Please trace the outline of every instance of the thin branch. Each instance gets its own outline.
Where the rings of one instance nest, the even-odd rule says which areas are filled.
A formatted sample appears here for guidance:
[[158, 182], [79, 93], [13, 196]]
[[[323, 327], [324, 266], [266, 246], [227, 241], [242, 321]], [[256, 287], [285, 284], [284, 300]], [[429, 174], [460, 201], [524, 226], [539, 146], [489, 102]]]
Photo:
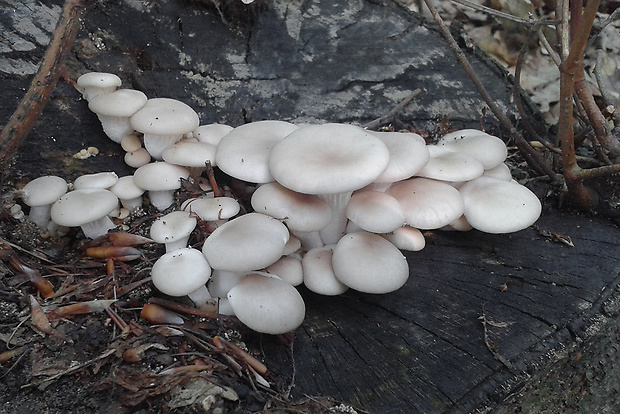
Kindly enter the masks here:
[[[453, 2], [485, 13], [491, 15], [528, 26], [529, 27], [533, 26], [539, 23], [532, 19], [525, 19], [482, 5], [473, 2], [468, 0], [450, 0]], [[544, 22], [544, 24], [553, 25], [557, 23], [557, 21], [548, 21], [550, 20]]]
[[58, 80], [64, 67], [65, 60], [72, 47], [80, 26], [80, 21], [85, 12], [87, 0], [66, 0], [59, 20], [39, 69], [31, 84], [29, 89], [10, 119], [0, 134], [0, 170], [4, 170], [7, 164], [17, 151], [25, 137], [34, 125], [42, 111]]
[[395, 119], [396, 115], [402, 111], [410, 102], [422, 92], [421, 89], [416, 89], [408, 96], [396, 106], [385, 115], [367, 123], [363, 127], [371, 130], [391, 122]]
[[557, 181], [556, 174], [546, 162], [539, 157], [539, 156], [518, 131], [509, 119], [492, 99], [463, 52], [460, 48], [455, 40], [450, 33], [442, 19], [430, 0], [424, 0], [433, 17], [439, 26], [440, 32], [455, 55], [457, 59], [466, 72], [475, 86], [478, 92], [499, 121], [503, 128], [507, 130], [508, 134], [514, 138], [517, 145], [523, 154], [528, 164], [537, 170], [542, 171], [549, 176], [552, 181]]

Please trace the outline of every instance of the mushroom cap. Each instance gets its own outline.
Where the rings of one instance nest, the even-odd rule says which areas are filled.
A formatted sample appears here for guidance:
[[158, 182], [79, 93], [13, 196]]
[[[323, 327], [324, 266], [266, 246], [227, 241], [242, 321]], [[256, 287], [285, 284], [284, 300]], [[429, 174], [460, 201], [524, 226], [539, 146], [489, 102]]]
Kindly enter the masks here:
[[509, 167], [504, 163], [502, 163], [497, 166], [493, 168], [484, 171], [483, 176], [501, 179], [503, 180], [510, 181], [512, 180], [512, 175]]
[[210, 294], [214, 297], [225, 298], [230, 289], [235, 286], [238, 281], [245, 275], [241, 273], [225, 271], [216, 269], [212, 271], [211, 277], [208, 283], [208, 289]]
[[458, 190], [446, 183], [426, 178], [413, 178], [393, 185], [385, 192], [398, 200], [405, 214], [405, 223], [419, 229], [437, 229], [447, 225], [462, 215], [464, 211], [463, 199]]
[[167, 98], [152, 98], [147, 100], [146, 104], [130, 118], [131, 125], [136, 130], [146, 134], [156, 134], [160, 135], [183, 134], [192, 131], [199, 126], [199, 118], [196, 112], [188, 105], [178, 100]]
[[146, 149], [141, 147], [136, 150], [131, 152], [127, 152], [124, 157], [124, 160], [127, 165], [133, 168], [138, 168], [143, 166], [147, 164], [151, 161], [151, 155]]
[[527, 228], [539, 218], [542, 208], [540, 201], [533, 192], [526, 187], [512, 181], [507, 181], [490, 177], [481, 177], [464, 184], [458, 191], [462, 194], [465, 204], [464, 216], [473, 228], [484, 232], [496, 234], [514, 232]]
[[116, 117], [130, 117], [145, 105], [148, 99], [146, 95], [141, 91], [130, 89], [120, 89], [113, 92], [96, 96], [91, 99], [88, 105], [90, 110], [96, 114], [100, 115]]
[[407, 280], [409, 275], [408, 263], [402, 253], [391, 243], [380, 235], [363, 231], [347, 234], [337, 243], [333, 251], [332, 262], [334, 273], [338, 280], [351, 288], [362, 292], [380, 294], [391, 292], [401, 288]]
[[428, 148], [431, 156], [427, 163], [417, 174], [418, 176], [445, 181], [460, 182], [472, 180], [482, 175], [484, 171], [483, 165], [473, 156], [464, 152], [455, 152], [439, 150], [436, 145], [429, 145]]
[[114, 172], [102, 172], [98, 173], [95, 173], [83, 175], [79, 177], [74, 181], [73, 186], [74, 190], [81, 189], [90, 188], [103, 189], [107, 189], [111, 187], [117, 183], [119, 179], [118, 175]]
[[173, 190], [180, 188], [181, 184], [181, 179], [187, 179], [189, 176], [189, 171], [184, 167], [164, 162], [154, 162], [139, 167], [134, 173], [134, 182], [137, 186], [146, 190], [154, 191]]
[[202, 142], [196, 142], [183, 140], [172, 145], [163, 150], [162, 155], [162, 159], [168, 163], [190, 167], [205, 168], [208, 160], [212, 166], [215, 166], [215, 156], [216, 148], [214, 145]]
[[442, 146], [452, 151], [468, 154], [477, 159], [482, 165], [485, 170], [491, 169], [504, 162], [507, 156], [507, 148], [504, 142], [500, 138], [478, 131], [478, 135], [472, 132], [468, 132], [460, 135], [451, 135], [442, 137], [435, 145]]
[[203, 198], [188, 199], [182, 206], [183, 210], [192, 212], [198, 215], [203, 221], [215, 221], [228, 219], [238, 214], [240, 210], [240, 205], [236, 200], [230, 197], [217, 197], [209, 198], [201, 197]]
[[37, 207], [52, 204], [68, 191], [68, 183], [63, 178], [56, 176], [42, 176], [31, 181], [22, 188], [22, 198], [25, 204], [31, 207]]
[[235, 128], [221, 139], [217, 147], [216, 162], [219, 168], [227, 174], [238, 179], [254, 183], [266, 183], [274, 180], [268, 166], [268, 160], [270, 152], [273, 146], [299, 127], [288, 122], [272, 120], [249, 123]]
[[107, 215], [115, 209], [118, 205], [118, 198], [111, 192], [107, 190], [86, 188], [71, 191], [62, 196], [52, 205], [51, 214], [52, 220], [61, 226], [74, 227], [80, 226], [97, 220]]
[[363, 190], [353, 194], [347, 205], [345, 211], [347, 218], [364, 230], [375, 233], [385, 233], [392, 232], [405, 224], [405, 216], [399, 201], [390, 195], [379, 191]]
[[342, 294], [350, 288], [337, 279], [334, 273], [332, 262], [332, 258], [334, 246], [330, 246], [318, 247], [310, 250], [305, 254], [302, 260], [303, 276], [303, 280], [304, 284], [309, 290], [318, 294], [331, 296]]
[[306, 126], [293, 132], [273, 147], [269, 159], [269, 167], [274, 179], [287, 188], [304, 194], [331, 194], [342, 193], [359, 189], [373, 182], [387, 167], [390, 155], [388, 149], [382, 141], [361, 128], [351, 125], [329, 123], [327, 124]]
[[329, 205], [315, 195], [303, 194], [290, 190], [275, 182], [271, 182], [259, 186], [252, 195], [251, 202], [252, 206], [256, 212], [268, 215], [281, 220], [292, 230], [297, 231], [317, 231], [323, 228], [329, 223], [331, 216], [331, 209]]
[[188, 295], [205, 285], [209, 279], [211, 274], [211, 269], [207, 260], [200, 251], [192, 248], [182, 248], [167, 253], [161, 256], [154, 264], [151, 271], [152, 281], [156, 288], [163, 293], [170, 296], [183, 296]]
[[103, 92], [92, 94], [87, 91], [90, 89], [96, 89], [111, 92], [121, 85], [122, 81], [117, 75], [111, 73], [99, 72], [90, 72], [80, 76], [77, 80], [77, 88], [83, 95], [85, 99], [89, 100], [101, 93], [107, 93]]
[[139, 197], [143, 194], [145, 190], [135, 185], [132, 174], [128, 176], [124, 176], [119, 178], [117, 182], [109, 188], [120, 200], [124, 200], [133, 199]]
[[303, 281], [303, 273], [301, 260], [295, 257], [289, 256], [283, 256], [271, 265], [265, 268], [265, 272], [275, 275], [293, 286], [299, 286]]
[[202, 125], [196, 128], [193, 132], [193, 137], [199, 141], [210, 144], [217, 147], [222, 138], [232, 131], [234, 128], [228, 125], [222, 124], [212, 123], [214, 124]]
[[388, 234], [384, 234], [383, 236], [400, 250], [415, 251], [421, 251], [425, 246], [425, 240], [424, 236], [419, 229], [409, 226], [403, 226]]
[[412, 177], [421, 169], [425, 166], [429, 159], [429, 153], [424, 138], [417, 134], [413, 133], [389, 132], [383, 132], [367, 131], [372, 135], [377, 137], [385, 144], [389, 151], [390, 155], [390, 159], [387, 167], [374, 182], [394, 182], [403, 180]]
[[197, 222], [195, 218], [189, 216], [189, 213], [185, 211], [174, 211], [160, 217], [152, 223], [150, 230], [150, 238], [159, 243], [170, 243], [189, 236], [196, 226]]
[[276, 262], [281, 256], [289, 236], [289, 232], [285, 225], [270, 216], [256, 213], [250, 213], [238, 217], [217, 228], [204, 242], [202, 251], [213, 268], [231, 271], [249, 271], [262, 269]]
[[276, 335], [291, 332], [301, 325], [305, 316], [305, 303], [296, 288], [281, 279], [253, 273], [243, 277], [229, 292], [227, 296], [237, 318], [248, 327], [258, 332]]

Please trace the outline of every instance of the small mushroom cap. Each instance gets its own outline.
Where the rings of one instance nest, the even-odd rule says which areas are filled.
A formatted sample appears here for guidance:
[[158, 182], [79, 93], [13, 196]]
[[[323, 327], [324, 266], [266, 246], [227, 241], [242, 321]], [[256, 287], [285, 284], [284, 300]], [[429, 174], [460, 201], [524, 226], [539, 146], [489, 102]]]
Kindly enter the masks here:
[[274, 179], [287, 188], [304, 194], [335, 194], [357, 190], [373, 182], [387, 167], [390, 155], [388, 149], [382, 141], [361, 128], [352, 125], [338, 124], [308, 125], [293, 132], [273, 147], [269, 159], [269, 167]]
[[199, 141], [210, 144], [217, 147], [222, 138], [232, 131], [234, 128], [228, 125], [222, 124], [213, 123], [208, 125], [202, 125], [196, 128], [193, 132], [193, 137]]
[[159, 243], [171, 243], [177, 240], [185, 238], [189, 236], [196, 226], [197, 222], [195, 218], [189, 216], [189, 213], [185, 211], [173, 211], [155, 220], [151, 226], [150, 231], [150, 238]]
[[473, 156], [464, 152], [455, 152], [438, 150], [437, 146], [429, 145], [428, 148], [431, 156], [427, 163], [417, 174], [418, 176], [445, 181], [460, 182], [472, 180], [482, 175], [484, 171], [483, 165]]
[[443, 137], [437, 142], [436, 146], [443, 146], [452, 151], [468, 154], [477, 159], [482, 165], [485, 170], [491, 169], [504, 162], [507, 156], [507, 148], [504, 142], [499, 138], [480, 131], [476, 134], [472, 132], [463, 133], [460, 135], [454, 135], [459, 131]]
[[437, 229], [447, 225], [462, 215], [464, 211], [463, 199], [458, 190], [446, 183], [426, 178], [413, 178], [393, 185], [385, 192], [398, 200], [405, 214], [405, 223], [419, 229]]
[[301, 260], [295, 257], [289, 256], [283, 256], [274, 263], [266, 268], [264, 269], [267, 273], [275, 275], [293, 286], [299, 286], [303, 281], [303, 273]]
[[90, 189], [86, 188], [69, 192], [59, 198], [53, 205], [51, 211], [51, 216], [53, 221], [61, 226], [74, 227], [80, 226], [97, 220], [111, 213], [118, 205], [118, 199], [112, 192], [102, 189]]
[[287, 122], [270, 120], [250, 123], [238, 127], [223, 137], [217, 146], [216, 161], [219, 168], [227, 174], [238, 179], [254, 183], [266, 183], [274, 180], [269, 170], [268, 163], [269, 154], [273, 146], [299, 127]]
[[161, 256], [154, 264], [151, 273], [153, 283], [158, 290], [165, 294], [172, 296], [184, 296], [196, 291], [207, 283], [211, 274], [211, 269], [208, 262], [204, 256], [200, 251], [192, 248], [182, 248], [167, 253]]
[[124, 160], [127, 165], [133, 168], [138, 168], [150, 163], [151, 159], [151, 155], [146, 149], [141, 147], [136, 150], [131, 152], [127, 152], [124, 157]]
[[78, 189], [92, 188], [103, 189], [107, 189], [111, 187], [117, 183], [119, 179], [118, 175], [114, 172], [102, 172], [96, 173], [83, 175], [79, 177], [74, 181], [73, 188], [77, 190]]
[[120, 177], [116, 183], [108, 189], [111, 191], [121, 200], [125, 200], [137, 198], [143, 194], [145, 190], [135, 185], [132, 174], [128, 176]]
[[297, 289], [290, 284], [278, 278], [264, 276], [253, 273], [243, 277], [229, 292], [227, 296], [237, 318], [248, 327], [258, 332], [276, 335], [291, 332], [301, 325], [305, 316], [305, 304]]
[[421, 251], [425, 246], [425, 239], [421, 231], [416, 228], [409, 226], [403, 226], [390, 233], [382, 235], [395, 246], [401, 250], [414, 251]]
[[426, 165], [430, 157], [424, 138], [417, 134], [413, 133], [389, 132], [383, 132], [367, 131], [372, 135], [376, 136], [385, 144], [389, 151], [390, 155], [390, 159], [387, 167], [374, 182], [394, 182], [403, 180], [413, 176]]
[[130, 122], [135, 130], [148, 134], [155, 134], [168, 135], [177, 134], [181, 135], [192, 131], [199, 126], [199, 119], [197, 113], [188, 105], [178, 100], [167, 98], [150, 98], [143, 107], [130, 118]]
[[514, 232], [524, 229], [535, 223], [541, 214], [542, 208], [540, 201], [528, 188], [513, 181], [507, 181], [490, 177], [481, 177], [475, 180], [465, 183], [459, 190], [463, 197], [465, 204], [464, 216], [473, 228], [484, 232], [496, 234]]
[[305, 232], [322, 230], [329, 222], [331, 217], [331, 209], [329, 205], [315, 195], [303, 194], [295, 192], [284, 187], [277, 182], [273, 182], [259, 186], [252, 195], [251, 202], [252, 206], [256, 212], [268, 215], [281, 220], [292, 230]]
[[140, 167], [134, 172], [134, 182], [137, 186], [146, 190], [158, 191], [169, 190], [174, 190], [180, 188], [181, 184], [181, 179], [187, 179], [189, 176], [189, 171], [184, 167], [164, 162], [153, 162]]
[[386, 233], [391, 232], [404, 225], [405, 221], [404, 213], [399, 201], [390, 195], [377, 191], [368, 191], [364, 190], [353, 194], [345, 210], [347, 218], [364, 230], [375, 233]]
[[502, 163], [497, 166], [493, 168], [484, 171], [483, 176], [501, 179], [507, 181], [512, 181], [512, 175], [509, 167], [504, 163]]
[[203, 221], [215, 221], [228, 219], [238, 214], [240, 210], [240, 205], [236, 200], [230, 197], [214, 197], [212, 198], [197, 198], [188, 200], [187, 202], [183, 204], [183, 209], [186, 211], [190, 211], [198, 215]]
[[319, 247], [309, 250], [304, 256], [302, 260], [303, 274], [303, 280], [304, 284], [309, 290], [318, 294], [331, 296], [336, 295], [340, 295], [349, 289], [349, 287], [337, 279], [333, 271], [332, 259], [334, 245], [331, 246]]
[[26, 184], [22, 190], [22, 198], [25, 204], [31, 207], [37, 207], [52, 204], [67, 192], [68, 186], [67, 182], [63, 178], [56, 176], [43, 176], [35, 179]]
[[394, 291], [402, 287], [407, 280], [409, 275], [408, 263], [400, 251], [391, 243], [380, 235], [363, 231], [347, 234], [337, 243], [333, 251], [332, 262], [334, 273], [339, 281], [353, 289], [367, 293], [381, 294]]
[[262, 269], [276, 262], [282, 255], [284, 248], [289, 237], [289, 232], [285, 225], [273, 218], [266, 215], [255, 213], [249, 213], [236, 218], [217, 228], [205, 241], [203, 247], [203, 253], [213, 268], [231, 271], [248, 271]]
[[83, 95], [84, 99], [89, 100], [100, 94], [113, 92], [117, 87], [121, 86], [122, 80], [116, 75], [111, 73], [99, 72], [90, 72], [80, 76], [77, 80], [77, 88]]
[[206, 168], [206, 163], [210, 162], [212, 166], [215, 166], [215, 157], [216, 147], [208, 143], [187, 141], [183, 140], [176, 143], [166, 148], [162, 153], [162, 159], [169, 163], [189, 167]]
[[141, 91], [130, 89], [120, 89], [113, 92], [96, 96], [91, 99], [88, 105], [90, 110], [96, 114], [100, 115], [116, 117], [130, 117], [145, 105], [148, 99], [146, 95]]

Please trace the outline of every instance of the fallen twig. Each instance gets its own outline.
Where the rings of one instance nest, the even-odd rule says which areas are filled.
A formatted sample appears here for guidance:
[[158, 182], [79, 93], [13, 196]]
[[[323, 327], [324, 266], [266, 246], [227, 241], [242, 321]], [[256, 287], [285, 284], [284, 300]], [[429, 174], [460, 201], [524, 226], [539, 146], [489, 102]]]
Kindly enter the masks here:
[[412, 93], [386, 114], [385, 115], [367, 123], [363, 127], [370, 130], [374, 129], [391, 122], [395, 119], [396, 115], [402, 111], [410, 102], [422, 92], [421, 89], [415, 89]]

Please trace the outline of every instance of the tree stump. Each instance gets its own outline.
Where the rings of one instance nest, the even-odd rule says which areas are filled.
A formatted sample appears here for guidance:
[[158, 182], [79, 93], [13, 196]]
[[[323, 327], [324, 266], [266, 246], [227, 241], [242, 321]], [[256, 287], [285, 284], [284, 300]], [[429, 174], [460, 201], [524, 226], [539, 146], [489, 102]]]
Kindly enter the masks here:
[[[296, 331], [293, 356], [295, 368], [293, 396], [328, 395], [373, 413], [466, 412], [488, 410], [557, 361], [567, 357], [619, 313], [608, 305], [619, 297], [620, 231], [607, 220], [559, 211], [548, 205], [537, 227], [507, 235], [429, 231], [425, 250], [406, 254], [411, 270], [410, 280], [400, 291], [380, 296], [350, 292], [338, 297], [321, 297], [303, 290], [308, 310], [304, 324]], [[240, 3], [223, 10], [215, 8], [219, 1], [172, 1], [143, 2], [119, 0], [91, 4], [76, 44], [75, 55], [67, 64], [70, 74], [104, 70], [121, 76], [124, 86], [141, 90], [149, 96], [182, 99], [199, 113], [202, 124], [220, 122], [236, 126], [253, 121], [276, 119], [302, 123], [324, 121], [364, 124], [387, 113], [416, 89], [423, 91], [398, 114], [395, 124], [433, 130], [443, 119], [456, 128], [481, 126], [499, 133], [496, 119], [483, 113], [484, 103], [434, 27], [391, 1], [355, 0], [342, 4], [326, 0], [258, 2], [248, 9]], [[37, 124], [19, 152], [5, 184], [10, 185], [52, 172], [70, 180], [85, 172], [112, 171], [124, 176], [132, 172], [122, 161], [122, 149], [105, 137], [94, 114], [71, 86], [61, 81]], [[0, 116], [4, 123], [15, 108], [36, 69], [63, 3], [59, 0], [37, 1], [8, 0], [11, 12], [0, 15], [3, 38], [12, 40], [0, 52], [0, 69], [4, 98], [0, 103]], [[473, 47], [466, 51], [494, 99], [510, 114], [510, 81], [502, 70]], [[286, 349], [265, 337], [266, 363], [285, 379], [293, 380], [292, 362]], [[98, 146], [101, 155], [83, 161], [70, 156], [88, 146]], [[553, 234], [570, 236], [575, 247], [559, 243]]]

